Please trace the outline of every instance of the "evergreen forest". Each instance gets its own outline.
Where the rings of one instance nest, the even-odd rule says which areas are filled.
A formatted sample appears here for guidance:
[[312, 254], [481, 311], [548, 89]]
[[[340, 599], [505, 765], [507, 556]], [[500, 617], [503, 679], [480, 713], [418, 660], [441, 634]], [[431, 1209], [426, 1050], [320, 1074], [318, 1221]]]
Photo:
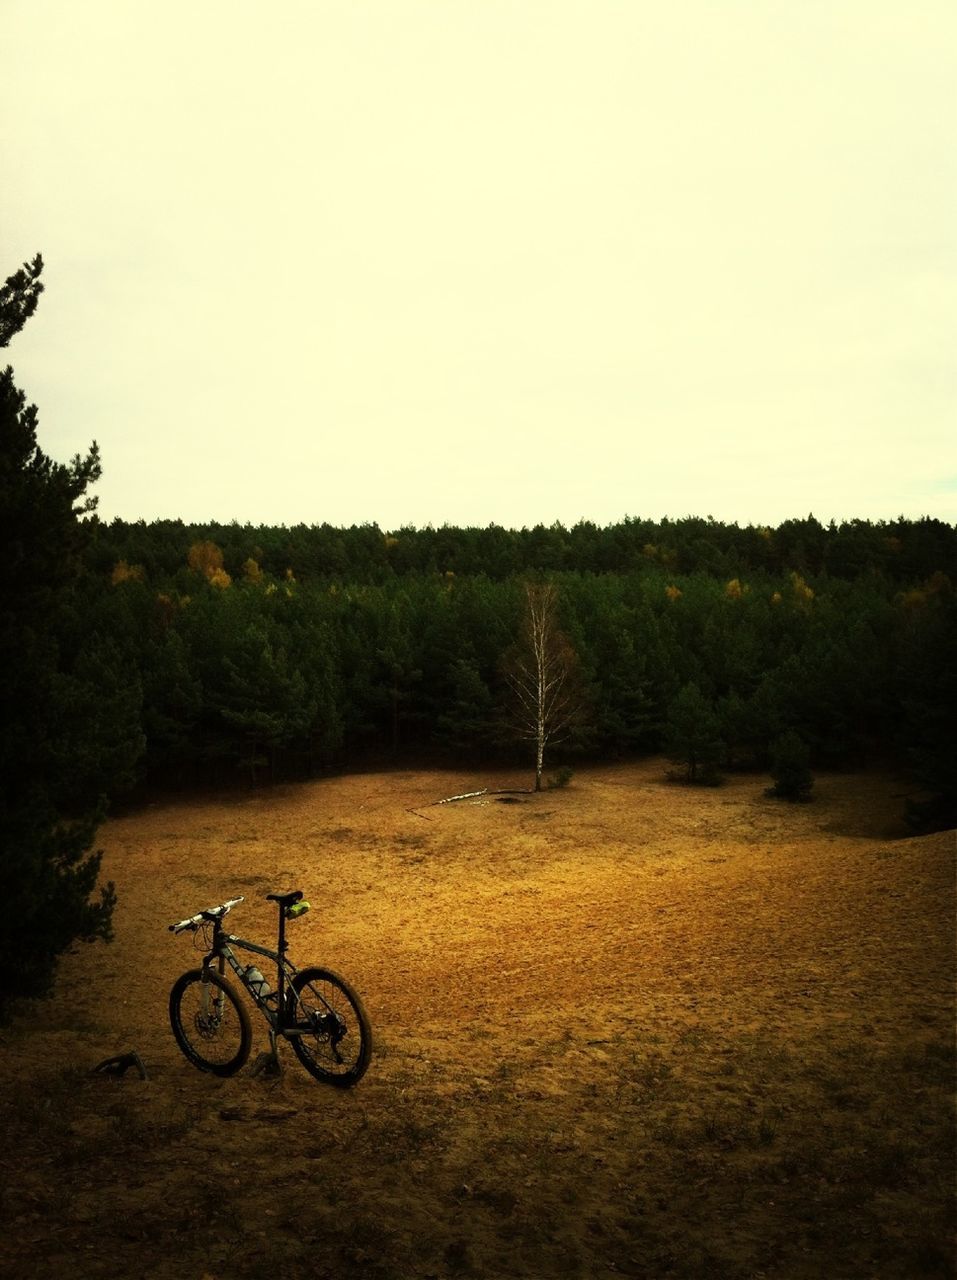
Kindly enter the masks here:
[[561, 739], [550, 745], [548, 765], [666, 751], [692, 781], [716, 781], [729, 769], [768, 770], [783, 738], [798, 741], [814, 770], [857, 768], [874, 761], [904, 768], [914, 782], [909, 814], [916, 826], [953, 822], [957, 765], [953, 731], [957, 702], [953, 656], [957, 529], [933, 519], [821, 524], [812, 516], [773, 528], [741, 527], [701, 518], [508, 528], [265, 527], [85, 520], [87, 540], [76, 588], [75, 635], [68, 642], [98, 681], [104, 731], [116, 745], [109, 786], [246, 778], [251, 784], [375, 761], [532, 762], [511, 723], [506, 663], [521, 634], [528, 582], [551, 583], [563, 645], [573, 657], [577, 712]]

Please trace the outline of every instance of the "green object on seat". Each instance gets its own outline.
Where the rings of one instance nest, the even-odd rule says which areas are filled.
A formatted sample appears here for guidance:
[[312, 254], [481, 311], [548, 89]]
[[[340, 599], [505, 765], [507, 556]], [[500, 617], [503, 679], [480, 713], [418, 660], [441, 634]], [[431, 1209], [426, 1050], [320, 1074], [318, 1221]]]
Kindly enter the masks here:
[[306, 901], [301, 900], [287, 908], [285, 914], [287, 919], [294, 919], [308, 912], [310, 908], [310, 904]]

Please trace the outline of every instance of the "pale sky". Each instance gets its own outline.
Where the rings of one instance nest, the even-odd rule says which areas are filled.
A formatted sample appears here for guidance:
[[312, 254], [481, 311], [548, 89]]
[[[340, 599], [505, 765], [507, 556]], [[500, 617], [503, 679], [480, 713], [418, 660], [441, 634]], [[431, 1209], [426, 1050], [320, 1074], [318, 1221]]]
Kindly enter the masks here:
[[40, 413], [40, 445], [61, 461], [98, 439], [103, 457], [100, 516], [269, 523], [522, 525], [691, 514], [769, 525], [810, 512], [821, 518], [957, 517], [957, 159], [957, 7], [952, 0], [290, 0], [166, 0], [0, 0], [0, 280], [41, 251], [46, 289], [34, 318], [5, 354]]

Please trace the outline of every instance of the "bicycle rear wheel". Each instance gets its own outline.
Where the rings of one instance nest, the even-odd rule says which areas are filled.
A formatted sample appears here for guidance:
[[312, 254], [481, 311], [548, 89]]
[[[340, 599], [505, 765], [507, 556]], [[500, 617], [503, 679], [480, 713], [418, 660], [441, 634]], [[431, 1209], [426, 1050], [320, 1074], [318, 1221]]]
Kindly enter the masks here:
[[292, 987], [297, 1002], [294, 1008], [296, 1023], [310, 1023], [311, 1032], [290, 1037], [293, 1049], [306, 1070], [319, 1080], [341, 1088], [356, 1084], [367, 1069], [372, 1049], [372, 1035], [369, 1020], [359, 996], [344, 979], [327, 969], [313, 967], [302, 970], [293, 978]]
[[173, 1034], [183, 1054], [197, 1068], [219, 1076], [227, 1076], [237, 1073], [249, 1056], [252, 1036], [248, 1014], [231, 986], [223, 977], [211, 970], [196, 969], [185, 973], [178, 979], [171, 990], [169, 1006], [170, 1018]]

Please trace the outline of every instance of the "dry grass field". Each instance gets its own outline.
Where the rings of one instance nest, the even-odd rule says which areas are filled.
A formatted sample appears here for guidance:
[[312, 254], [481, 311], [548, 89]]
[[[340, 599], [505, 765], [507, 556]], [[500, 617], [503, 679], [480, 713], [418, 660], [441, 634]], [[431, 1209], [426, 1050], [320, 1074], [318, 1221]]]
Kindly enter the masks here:
[[[765, 778], [739, 777], [712, 791], [674, 786], [656, 761], [578, 771], [570, 787], [502, 803], [493, 796], [436, 807], [431, 801], [481, 787], [525, 785], [525, 778], [436, 772], [361, 774], [239, 797], [152, 805], [104, 827], [105, 871], [119, 889], [115, 943], [81, 948], [63, 963], [55, 997], [3, 1033], [0, 1053], [3, 1276], [223, 1280], [227, 1277], [421, 1279], [453, 1277], [941, 1277], [953, 1275], [955, 834], [906, 838], [894, 779], [861, 774], [819, 778], [814, 803], [795, 807], [764, 797]], [[197, 959], [188, 938], [169, 935], [167, 923], [241, 893], [230, 928], [268, 943], [275, 917], [265, 892], [302, 887], [314, 910], [289, 928], [292, 958], [340, 970], [363, 994], [377, 1038], [370, 1070], [355, 1090], [340, 1092], [314, 1082], [284, 1046], [282, 1078], [204, 1076], [178, 1053], [167, 1020], [170, 984]], [[137, 1049], [150, 1078], [89, 1076], [103, 1057]], [[266, 1046], [265, 1024], [254, 1014], [254, 1053]]]

